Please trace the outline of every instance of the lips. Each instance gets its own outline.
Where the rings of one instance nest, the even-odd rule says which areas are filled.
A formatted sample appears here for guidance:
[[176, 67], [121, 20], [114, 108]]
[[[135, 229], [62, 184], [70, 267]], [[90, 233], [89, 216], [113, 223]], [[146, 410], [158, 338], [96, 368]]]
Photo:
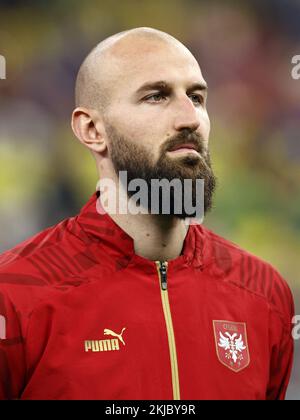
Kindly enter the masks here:
[[196, 151], [198, 151], [195, 145], [191, 143], [183, 143], [185, 144], [180, 144], [174, 147], [170, 150], [171, 152], [176, 151], [182, 149], [190, 149]]

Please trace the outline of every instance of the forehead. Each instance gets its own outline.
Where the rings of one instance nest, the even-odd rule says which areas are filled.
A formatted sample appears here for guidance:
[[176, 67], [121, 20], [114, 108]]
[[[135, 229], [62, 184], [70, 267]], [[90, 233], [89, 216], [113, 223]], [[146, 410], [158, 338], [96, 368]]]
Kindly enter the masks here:
[[135, 40], [135, 42], [121, 46], [117, 46], [112, 53], [111, 59], [107, 61], [108, 63], [108, 72], [112, 82], [112, 93], [125, 92], [132, 93], [145, 83], [157, 80], [164, 80], [172, 85], [183, 86], [198, 82], [204, 82], [202, 74], [198, 63], [190, 51], [181, 44], [163, 42], [159, 40], [143, 42], [142, 40]]

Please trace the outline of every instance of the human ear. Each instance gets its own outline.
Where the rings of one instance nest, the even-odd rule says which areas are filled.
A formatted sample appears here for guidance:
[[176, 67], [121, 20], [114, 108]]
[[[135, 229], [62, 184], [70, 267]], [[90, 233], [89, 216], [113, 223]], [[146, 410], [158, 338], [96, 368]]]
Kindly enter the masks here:
[[105, 133], [104, 127], [101, 121], [101, 118], [97, 116], [95, 112], [87, 108], [82, 107], [78, 107], [73, 110], [71, 123], [72, 129], [75, 135], [83, 145], [87, 147], [92, 151], [99, 153], [106, 151], [107, 146], [104, 133]]

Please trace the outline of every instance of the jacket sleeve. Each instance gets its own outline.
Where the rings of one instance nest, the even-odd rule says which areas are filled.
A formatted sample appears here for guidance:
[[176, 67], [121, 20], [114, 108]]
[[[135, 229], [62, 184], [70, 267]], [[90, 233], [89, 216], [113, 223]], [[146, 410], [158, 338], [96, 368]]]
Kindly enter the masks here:
[[285, 281], [280, 278], [280, 283], [275, 283], [275, 296], [271, 304], [271, 312], [269, 322], [270, 361], [269, 383], [266, 396], [268, 400], [284, 400], [289, 381], [293, 363], [294, 345], [292, 333], [293, 324], [292, 323], [292, 319], [294, 315], [294, 304], [292, 295]]
[[19, 320], [14, 306], [7, 295], [0, 288], [0, 400], [13, 399], [17, 399], [19, 396], [24, 385], [25, 371], [25, 363], [23, 341]]

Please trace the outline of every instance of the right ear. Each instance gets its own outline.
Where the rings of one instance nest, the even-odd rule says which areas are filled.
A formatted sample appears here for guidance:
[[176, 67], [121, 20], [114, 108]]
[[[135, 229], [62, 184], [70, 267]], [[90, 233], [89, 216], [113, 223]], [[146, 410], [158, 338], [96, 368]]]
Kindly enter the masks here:
[[107, 148], [105, 137], [105, 131], [104, 126], [100, 118], [96, 114], [93, 110], [83, 107], [78, 107], [74, 109], [72, 115], [72, 119], [71, 123], [72, 129], [75, 135], [83, 145], [87, 147], [92, 151], [99, 153], [104, 152]]

